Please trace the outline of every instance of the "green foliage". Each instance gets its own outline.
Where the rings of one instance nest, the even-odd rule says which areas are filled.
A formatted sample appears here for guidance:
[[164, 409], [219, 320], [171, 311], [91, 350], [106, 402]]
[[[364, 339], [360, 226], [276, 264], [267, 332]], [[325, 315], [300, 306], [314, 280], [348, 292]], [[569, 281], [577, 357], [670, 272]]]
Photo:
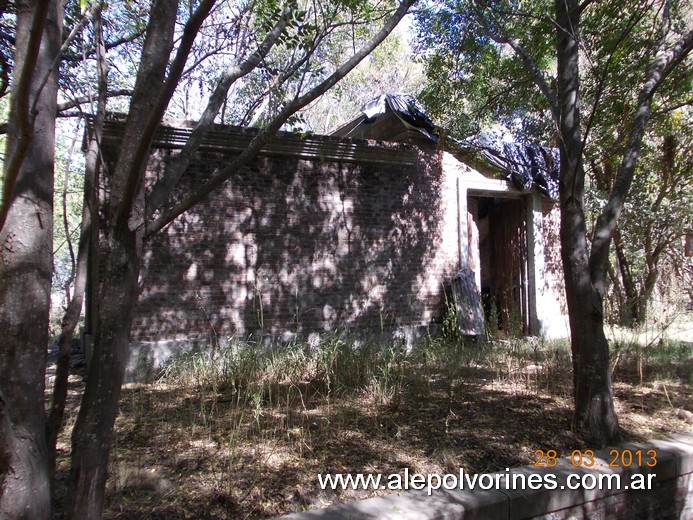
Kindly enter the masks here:
[[547, 102], [537, 91], [525, 67], [508, 45], [498, 44], [487, 34], [487, 27], [493, 32], [501, 28], [516, 38], [529, 39], [538, 63], [548, 75], [554, 63], [551, 46], [552, 40], [546, 37], [552, 27], [549, 19], [541, 13], [550, 12], [549, 2], [534, 2], [522, 4], [529, 9], [521, 19], [510, 15], [515, 8], [508, 2], [491, 2], [486, 10], [480, 10], [473, 1], [430, 2], [417, 16], [420, 51], [424, 59], [428, 83], [421, 100], [454, 136], [463, 137], [492, 124], [500, 123], [534, 137], [550, 128], [550, 115]]
[[[442, 0], [427, 3], [417, 17], [421, 55], [425, 61], [428, 84], [421, 98], [432, 113], [458, 138], [499, 123], [528, 139], [555, 143], [555, 131], [547, 100], [541, 95], [527, 68], [511, 45], [519, 46], [529, 55], [552, 90], [556, 84], [556, 65], [552, 1], [536, 0], [525, 2], [498, 0], [488, 2]], [[614, 2], [590, 2], [582, 13], [580, 28], [580, 100], [586, 145], [583, 151], [588, 178], [587, 215], [593, 225], [610, 195], [617, 169], [631, 129], [626, 123], [633, 119], [637, 99], [660, 35], [662, 3], [619, 0]], [[658, 274], [662, 262], [680, 255], [680, 241], [693, 209], [691, 202], [691, 110], [690, 93], [693, 87], [693, 75], [683, 66], [661, 85], [653, 100], [653, 112], [638, 163], [638, 169], [619, 226], [633, 279], [639, 293], [648, 296], [647, 279]], [[686, 15], [685, 2], [670, 2], [671, 39], [690, 31], [690, 17]], [[665, 160], [665, 143], [675, 143]]]
[[643, 281], [649, 269], [657, 268], [654, 261], [652, 254], [661, 249], [661, 261], [679, 262], [682, 251], [682, 240], [690, 225], [690, 216], [693, 212], [693, 193], [691, 189], [693, 182], [693, 142], [690, 132], [693, 113], [683, 114], [675, 113], [661, 121], [648, 133], [644, 142], [639, 172], [632, 185], [629, 199], [625, 205], [620, 230], [632, 273], [636, 280]]

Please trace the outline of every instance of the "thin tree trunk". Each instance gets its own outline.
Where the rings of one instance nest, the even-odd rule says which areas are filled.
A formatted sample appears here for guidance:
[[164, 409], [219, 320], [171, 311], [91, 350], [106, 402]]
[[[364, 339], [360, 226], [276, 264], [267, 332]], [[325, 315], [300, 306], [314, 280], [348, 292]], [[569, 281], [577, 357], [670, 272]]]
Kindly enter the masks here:
[[621, 235], [618, 229], [615, 229], [613, 237], [613, 243], [619, 265], [619, 269], [621, 276], [621, 280], [625, 294], [625, 300], [620, 311], [621, 324], [628, 327], [634, 327], [642, 323], [642, 318], [639, 311], [639, 293], [630, 267], [630, 263], [625, 251]]
[[13, 74], [13, 86], [10, 101], [10, 115], [7, 127], [8, 138], [4, 166], [4, 173], [2, 197], [0, 204], [0, 229], [4, 229], [24, 161], [30, 151], [34, 131], [35, 115], [32, 111], [33, 104], [37, 92], [41, 90], [41, 72], [46, 73], [51, 66], [46, 64], [48, 58], [42, 54], [45, 49], [44, 32], [51, 5], [49, 0], [34, 0], [17, 5], [17, 32], [15, 40], [15, 47], [17, 51], [15, 58], [16, 64]]
[[99, 519], [102, 513], [108, 460], [113, 429], [118, 409], [119, 396], [129, 352], [129, 340], [134, 304], [137, 300], [137, 284], [142, 234], [131, 228], [130, 223], [136, 200], [141, 200], [142, 178], [146, 163], [141, 161], [141, 140], [151, 140], [153, 133], [150, 119], [155, 116], [154, 108], [163, 83], [173, 39], [178, 3], [170, 0], [157, 0], [153, 4], [139, 71], [134, 91], [120, 156], [111, 178], [109, 197], [104, 203], [104, 219], [101, 223], [101, 239], [98, 244], [99, 258], [99, 286], [91, 289], [97, 292], [94, 350], [89, 365], [87, 383], [72, 437], [69, 517], [77, 519]]
[[70, 482], [71, 484], [69, 517], [77, 519], [85, 518], [94, 519], [100, 518], [102, 513], [108, 459], [114, 422], [117, 414], [120, 391], [128, 356], [129, 336], [132, 321], [133, 305], [137, 298], [137, 278], [139, 270], [136, 233], [130, 230], [126, 219], [122, 219], [119, 224], [103, 241], [106, 263], [102, 271], [101, 291], [99, 297], [99, 314], [95, 338], [95, 347], [89, 367], [86, 387], [72, 437], [73, 450]]
[[[620, 321], [621, 309], [625, 308], [625, 298], [624, 291], [621, 280], [614, 267], [611, 263], [609, 263], [607, 272], [611, 283], [613, 298], [610, 305], [610, 312], [612, 316], [617, 312]], [[607, 318], [609, 315], [609, 311], [607, 311]]]
[[[62, 22], [62, 3], [56, 0], [18, 2], [15, 81], [12, 91], [7, 146], [6, 180], [3, 204], [4, 223], [0, 232], [0, 327], [3, 337], [0, 348], [0, 469], [2, 484], [0, 491], [0, 518], [48, 518], [52, 516], [50, 468], [46, 438], [46, 420], [44, 399], [46, 358], [52, 272], [53, 190], [55, 120], [57, 92], [57, 73], [49, 73], [51, 66], [59, 52]], [[26, 90], [18, 91], [21, 84]]]
[[103, 124], [105, 119], [106, 101], [107, 95], [105, 49], [103, 38], [100, 6], [96, 5], [93, 14], [93, 21], [99, 83], [96, 115], [90, 135], [88, 150], [85, 159], [84, 194], [80, 233], [74, 281], [74, 291], [63, 318], [58, 344], [59, 348], [53, 394], [48, 421], [48, 443], [54, 464], [56, 440], [61, 427], [66, 403], [72, 339], [81, 313], [87, 281], [89, 254], [89, 245], [92, 233], [92, 223], [96, 214], [96, 177]]
[[[666, 250], [670, 247], [671, 239], [654, 233], [652, 225], [648, 225], [646, 229], [645, 277], [638, 295], [637, 309], [639, 323], [645, 323], [648, 313], [648, 308], [657, 282], [659, 278], [659, 263]], [[668, 199], [672, 198], [672, 192], [679, 183], [681, 174], [676, 173], [676, 153], [678, 145], [677, 140], [673, 135], [666, 135], [663, 141], [659, 192], [650, 210], [654, 213], [662, 212], [662, 204]]]
[[584, 168], [582, 156], [583, 143], [580, 126], [578, 61], [579, 57], [578, 29], [579, 25], [579, 2], [575, 0], [556, 0], [556, 17], [559, 28], [557, 45], [558, 65], [558, 92], [560, 149], [561, 153], [560, 180], [561, 227], [560, 231], [566, 295], [569, 312], [573, 366], [573, 379], [575, 404], [574, 427], [592, 446], [601, 447], [618, 440], [619, 430], [613, 402], [607, 340], [604, 333], [603, 301], [600, 293], [591, 281], [584, 204]]
[[645, 323], [647, 319], [649, 304], [652, 298], [659, 276], [659, 264], [662, 254], [669, 245], [668, 241], [663, 240], [651, 251], [646, 254], [646, 274], [640, 291], [638, 297], [637, 307], [639, 324]]

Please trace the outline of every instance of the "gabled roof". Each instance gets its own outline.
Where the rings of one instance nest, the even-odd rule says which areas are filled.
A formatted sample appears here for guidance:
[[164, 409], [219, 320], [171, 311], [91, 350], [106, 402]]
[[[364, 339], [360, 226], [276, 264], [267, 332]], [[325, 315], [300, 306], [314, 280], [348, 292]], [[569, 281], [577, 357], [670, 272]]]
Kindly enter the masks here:
[[[472, 154], [513, 182], [519, 189], [526, 190], [536, 187], [542, 194], [553, 199], [558, 199], [559, 154], [557, 149], [544, 147], [533, 143], [523, 143], [513, 139], [508, 140], [496, 132], [484, 132], [459, 140], [445, 138], [445, 146], [452, 151], [465, 155]], [[334, 136], [393, 141], [438, 143], [441, 130], [422, 109], [414, 97], [410, 95], [384, 94], [365, 104], [361, 109], [362, 114], [333, 132]]]
[[410, 95], [392, 94], [384, 94], [365, 104], [361, 109], [362, 114], [331, 133], [331, 135], [342, 137], [403, 141], [410, 141], [422, 136], [427, 142], [438, 142], [437, 126], [433, 122], [423, 111], [414, 97]]

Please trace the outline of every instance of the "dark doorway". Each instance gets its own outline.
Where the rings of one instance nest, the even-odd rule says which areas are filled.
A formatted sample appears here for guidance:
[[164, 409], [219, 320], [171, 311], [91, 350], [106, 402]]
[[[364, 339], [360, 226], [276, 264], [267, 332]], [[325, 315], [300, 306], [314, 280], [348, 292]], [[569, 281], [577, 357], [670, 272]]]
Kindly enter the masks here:
[[506, 336], [529, 333], [529, 302], [526, 212], [526, 201], [522, 198], [511, 198], [480, 196], [470, 196], [468, 200], [470, 268], [475, 269], [489, 332], [493, 335]]

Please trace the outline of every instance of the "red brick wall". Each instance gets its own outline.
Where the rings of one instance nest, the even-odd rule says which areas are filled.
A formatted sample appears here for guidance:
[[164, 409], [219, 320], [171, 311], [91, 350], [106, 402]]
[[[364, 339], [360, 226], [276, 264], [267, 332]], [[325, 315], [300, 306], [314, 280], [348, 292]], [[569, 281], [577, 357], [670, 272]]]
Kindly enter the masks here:
[[[402, 327], [423, 327], [440, 318], [444, 304], [443, 287], [455, 273], [458, 256], [454, 181], [442, 175], [435, 152], [419, 152], [415, 165], [384, 165], [365, 162], [308, 160], [290, 156], [258, 158], [202, 204], [185, 213], [149, 242], [142, 262], [141, 291], [132, 331], [133, 341], [200, 339], [269, 336], [286, 339], [296, 334], [304, 337], [313, 332], [355, 330], [369, 332]], [[203, 152], [194, 165], [183, 189], [203, 182], [214, 168], [229, 161], [230, 153]], [[150, 162], [149, 179], [157, 177], [175, 150], [156, 150]]]

